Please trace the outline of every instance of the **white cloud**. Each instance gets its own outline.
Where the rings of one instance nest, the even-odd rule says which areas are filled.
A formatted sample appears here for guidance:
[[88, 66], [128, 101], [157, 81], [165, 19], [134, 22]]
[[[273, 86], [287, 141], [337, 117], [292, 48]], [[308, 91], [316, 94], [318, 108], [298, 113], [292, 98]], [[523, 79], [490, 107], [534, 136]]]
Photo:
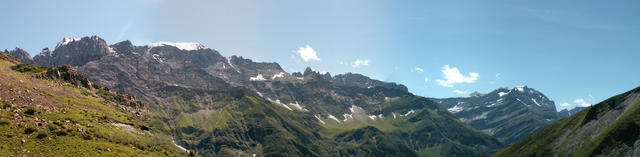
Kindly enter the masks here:
[[461, 94], [466, 94], [467, 92], [468, 91], [464, 91], [458, 90], [457, 89], [453, 91], [454, 93]]
[[299, 50], [298, 48], [297, 52], [304, 61], [307, 62], [311, 60], [320, 61], [320, 58], [317, 57], [316, 52], [313, 48], [310, 47], [310, 45], [306, 45], [305, 47], [299, 47]]
[[502, 74], [500, 73], [498, 73], [495, 75], [496, 79], [501, 79], [500, 75]]
[[424, 69], [423, 69], [419, 67], [415, 67], [414, 70], [418, 72], [424, 72]]
[[430, 79], [427, 77], [425, 77], [424, 80], [426, 82], [428, 82]]
[[570, 104], [566, 102], [562, 102], [564, 103], [560, 103], [560, 106], [570, 106]]
[[441, 79], [435, 80], [441, 85], [444, 87], [453, 87], [453, 84], [462, 83], [473, 83], [478, 79], [479, 75], [479, 73], [474, 72], [470, 72], [468, 75], [470, 76], [465, 76], [462, 74], [460, 72], [457, 68], [457, 67], [450, 68], [448, 64], [444, 66], [442, 71], [446, 80], [439, 80]]
[[585, 100], [581, 98], [579, 99], [575, 99], [574, 102], [575, 103], [581, 106], [586, 107], [590, 105], [590, 104], [585, 101]]
[[369, 59], [357, 59], [353, 62], [352, 66], [355, 67], [368, 66], [370, 61]]
[[594, 101], [594, 97], [590, 94], [589, 94], [587, 99], [582, 98], [576, 99], [575, 98], [574, 103], [580, 106], [587, 107], [589, 107], [592, 103]]

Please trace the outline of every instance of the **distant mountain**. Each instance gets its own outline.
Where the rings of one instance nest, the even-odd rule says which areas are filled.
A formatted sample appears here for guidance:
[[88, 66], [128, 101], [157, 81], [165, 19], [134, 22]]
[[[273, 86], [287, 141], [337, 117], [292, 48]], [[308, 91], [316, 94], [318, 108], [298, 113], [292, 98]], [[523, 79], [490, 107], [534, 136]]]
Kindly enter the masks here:
[[485, 94], [475, 93], [467, 97], [436, 99], [431, 99], [446, 108], [462, 121], [477, 129], [495, 137], [505, 144], [510, 144], [527, 135], [550, 124], [559, 118], [556, 112], [555, 103], [540, 92], [526, 86], [520, 86], [513, 88], [501, 88]]
[[369, 156], [376, 152], [402, 152], [408, 156], [487, 156], [503, 145], [499, 141], [468, 126], [435, 102], [412, 94], [402, 85], [375, 80], [362, 75], [349, 73], [332, 76], [328, 73], [321, 73], [308, 68], [303, 72], [287, 73], [276, 63], [261, 63], [235, 56], [223, 57], [216, 51], [195, 43], [158, 43], [142, 46], [133, 46], [129, 40], [109, 45], [97, 36], [74, 39], [65, 38], [53, 51], [44, 51], [34, 57], [34, 63], [42, 65], [71, 65], [90, 80], [102, 84], [115, 91], [132, 94], [142, 99], [155, 114], [155, 119], [163, 121], [152, 126], [167, 133], [172, 134], [178, 144], [207, 156], [215, 155], [224, 156], [240, 154], [266, 156]]
[[584, 109], [588, 108], [586, 107], [574, 107], [573, 109], [569, 110], [568, 109], [564, 109], [560, 111], [558, 111], [558, 114], [559, 118], [565, 118], [577, 113], [583, 110]]
[[493, 155], [494, 156], [598, 156], [638, 156], [640, 149], [640, 87], [613, 97], [583, 110], [569, 117], [560, 120], [516, 142]]

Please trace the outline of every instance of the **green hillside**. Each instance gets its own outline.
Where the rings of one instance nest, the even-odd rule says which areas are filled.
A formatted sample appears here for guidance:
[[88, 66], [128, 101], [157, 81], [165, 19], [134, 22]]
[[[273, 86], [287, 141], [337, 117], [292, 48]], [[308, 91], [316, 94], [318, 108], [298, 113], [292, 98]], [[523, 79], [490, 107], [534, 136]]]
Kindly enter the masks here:
[[105, 88], [93, 85], [67, 66], [51, 67], [43, 67], [23, 64], [4, 53], [0, 53], [0, 139], [3, 143], [0, 147], [0, 155], [5, 156], [186, 156], [186, 152], [180, 150], [172, 144], [169, 137], [154, 130], [150, 130], [146, 122], [149, 117], [149, 112], [142, 107], [141, 103], [130, 96], [110, 92]]

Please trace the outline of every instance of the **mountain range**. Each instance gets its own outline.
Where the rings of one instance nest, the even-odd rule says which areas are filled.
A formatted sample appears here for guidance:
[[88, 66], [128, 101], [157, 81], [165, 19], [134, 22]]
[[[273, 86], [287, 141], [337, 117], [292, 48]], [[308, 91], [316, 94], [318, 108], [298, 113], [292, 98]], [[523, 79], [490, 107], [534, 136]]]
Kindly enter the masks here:
[[[520, 139], [542, 129], [560, 119], [581, 113], [579, 108], [557, 112], [553, 101], [537, 90], [524, 86], [509, 88], [500, 88], [486, 94], [474, 93], [466, 97], [452, 98], [427, 98], [410, 93], [405, 85], [376, 80], [360, 74], [350, 73], [334, 75], [316, 71], [309, 67], [302, 72], [289, 73], [283, 70], [278, 63], [257, 62], [237, 56], [224, 57], [217, 51], [196, 43], [177, 43], [163, 42], [140, 46], [135, 46], [128, 40], [109, 45], [98, 36], [78, 38], [65, 38], [51, 51], [46, 47], [32, 59], [27, 52], [19, 48], [6, 52], [5, 59], [12, 62], [12, 70], [41, 79], [42, 69], [61, 67], [78, 74], [70, 81], [83, 86], [74, 86], [74, 90], [104, 93], [126, 93], [128, 98], [141, 100], [134, 107], [145, 113], [142, 119], [131, 118], [125, 122], [112, 120], [101, 125], [118, 127], [127, 124], [122, 130], [130, 130], [130, 126], [138, 126], [137, 130], [145, 129], [159, 144], [146, 143], [145, 147], [158, 147], [157, 151], [141, 149], [151, 154], [161, 152], [167, 155], [180, 155], [180, 148], [195, 155], [212, 156], [381, 156], [488, 156], [504, 146], [515, 143], [506, 148], [514, 147]], [[128, 102], [120, 97], [105, 96], [101, 99], [109, 100]], [[26, 105], [12, 100], [11, 104]]]
[[287, 73], [276, 63], [261, 63], [235, 56], [223, 57], [216, 51], [195, 43], [157, 43], [141, 46], [133, 46], [129, 40], [110, 45], [97, 36], [76, 39], [64, 38], [52, 52], [47, 48], [31, 59], [27, 55], [19, 60], [45, 66], [70, 65], [89, 80], [114, 91], [133, 95], [142, 100], [153, 114], [149, 127], [154, 132], [171, 135], [177, 144], [186, 149], [205, 156], [224, 156], [236, 154], [267, 156], [371, 156], [379, 153], [400, 156], [487, 156], [503, 146], [498, 140], [477, 130], [462, 122], [444, 108], [431, 100], [411, 93], [402, 85], [374, 80], [359, 74], [348, 73], [332, 76], [328, 73], [321, 73], [308, 68], [303, 72]]

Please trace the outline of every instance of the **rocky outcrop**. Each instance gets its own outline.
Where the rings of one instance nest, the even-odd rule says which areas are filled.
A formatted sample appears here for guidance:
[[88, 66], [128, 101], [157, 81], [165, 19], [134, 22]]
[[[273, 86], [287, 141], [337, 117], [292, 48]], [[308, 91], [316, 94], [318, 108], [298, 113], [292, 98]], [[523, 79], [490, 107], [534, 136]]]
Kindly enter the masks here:
[[7, 53], [21, 61], [22, 63], [29, 64], [33, 64], [35, 63], [32, 59], [30, 55], [24, 50], [19, 48], [15, 48], [14, 50], [9, 51], [5, 50]]
[[88, 62], [100, 59], [104, 56], [114, 53], [115, 51], [109, 47], [105, 41], [97, 36], [90, 37], [84, 37], [80, 39], [65, 38], [58, 44], [53, 52], [49, 51], [49, 49], [45, 49], [40, 53], [32, 58], [37, 64], [45, 66], [52, 66], [59, 65], [68, 64], [72, 66], [80, 66], [85, 64]]

